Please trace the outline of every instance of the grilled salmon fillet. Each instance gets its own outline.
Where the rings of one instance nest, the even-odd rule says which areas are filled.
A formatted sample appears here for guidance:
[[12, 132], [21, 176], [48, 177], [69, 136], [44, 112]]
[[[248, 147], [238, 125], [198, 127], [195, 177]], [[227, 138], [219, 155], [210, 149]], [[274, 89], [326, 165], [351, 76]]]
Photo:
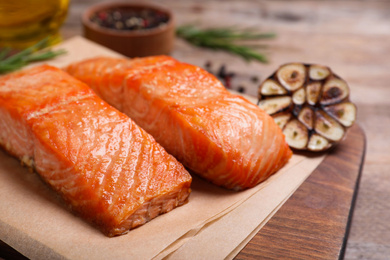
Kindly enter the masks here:
[[190, 191], [191, 177], [185, 168], [147, 133], [137, 125], [127, 116], [100, 99], [88, 86], [55, 67], [45, 65], [17, 73], [0, 77], [0, 144], [4, 149], [30, 167], [34, 168], [46, 183], [59, 193], [70, 208], [88, 221], [93, 223], [108, 236], [120, 235], [146, 222], [187, 202]]
[[173, 155], [189, 169], [217, 185], [236, 190], [251, 188], [264, 180], [284, 166], [293, 154], [286, 142], [283, 134], [272, 118], [255, 105], [240, 96], [232, 94], [225, 89], [218, 79], [206, 71], [196, 66], [180, 62], [168, 56], [153, 56], [144, 58], [126, 59], [99, 57], [82, 61], [69, 65], [65, 70], [75, 77], [88, 84], [102, 98], [126, 114], [156, 139], [169, 153]]

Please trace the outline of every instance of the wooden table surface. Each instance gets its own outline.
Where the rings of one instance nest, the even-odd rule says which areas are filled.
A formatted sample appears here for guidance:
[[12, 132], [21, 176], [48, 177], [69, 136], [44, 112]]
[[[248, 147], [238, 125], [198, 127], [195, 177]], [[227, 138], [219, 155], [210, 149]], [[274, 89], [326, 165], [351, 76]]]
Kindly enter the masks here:
[[[218, 68], [221, 64], [225, 64], [228, 70], [233, 71], [237, 74], [249, 76], [256, 75], [261, 80], [268, 76], [281, 64], [292, 61], [325, 64], [348, 82], [351, 89], [351, 99], [358, 105], [358, 125], [352, 129], [352, 133], [349, 137], [347, 151], [351, 147], [363, 147], [361, 136], [366, 136], [367, 141], [365, 161], [348, 241], [346, 245], [345, 259], [388, 259], [390, 252], [390, 178], [387, 173], [390, 168], [389, 136], [390, 124], [390, 89], [387, 85], [390, 80], [390, 1], [257, 1], [253, 0], [237, 1], [232, 0], [224, 1], [213, 0], [189, 1], [162, 0], [154, 2], [172, 9], [176, 17], [177, 24], [181, 25], [190, 23], [202, 26], [229, 26], [256, 27], [261, 30], [276, 32], [277, 38], [265, 42], [269, 47], [265, 50], [270, 60], [269, 64], [247, 63], [239, 58], [222, 52], [215, 52], [193, 47], [180, 39], [176, 40], [172, 55], [181, 60], [202, 66], [209, 60], [213, 63], [214, 68]], [[61, 30], [64, 40], [76, 35], [83, 35], [79, 16], [89, 6], [102, 1], [86, 0], [80, 0], [71, 2], [68, 18]], [[254, 245], [268, 242], [265, 238], [272, 238], [272, 225], [264, 228], [265, 236], [259, 238]], [[257, 251], [248, 245], [237, 258], [244, 259], [255, 258], [250, 252]], [[246, 94], [256, 95], [257, 90], [255, 85], [246, 85]], [[272, 224], [283, 220], [283, 215], [276, 214]], [[301, 188], [300, 195], [308, 191], [306, 185], [310, 179]], [[263, 252], [263, 256], [272, 258], [273, 252]], [[361, 158], [364, 154], [357, 152], [356, 156]], [[292, 254], [290, 257], [303, 258]]]

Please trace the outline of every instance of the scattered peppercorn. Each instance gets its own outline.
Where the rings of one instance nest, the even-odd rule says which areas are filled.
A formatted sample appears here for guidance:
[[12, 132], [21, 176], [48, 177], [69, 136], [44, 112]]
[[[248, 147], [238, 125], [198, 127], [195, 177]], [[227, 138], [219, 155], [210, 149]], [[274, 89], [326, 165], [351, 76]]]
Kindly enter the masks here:
[[224, 78], [225, 83], [225, 87], [229, 89], [231, 88], [231, 77], [228, 75], [227, 74]]
[[240, 87], [239, 85], [237, 91], [240, 93], [245, 93], [246, 90], [245, 87], [240, 85]]
[[234, 72], [229, 71], [228, 72], [226, 64], [222, 64], [217, 70], [213, 70], [212, 67], [212, 62], [210, 61], [206, 61], [204, 65], [204, 68], [209, 72], [216, 76], [222, 83], [227, 89], [231, 89], [235, 90], [240, 93], [245, 93], [247, 89], [248, 85], [250, 88], [253, 84], [256, 89], [258, 87], [257, 85], [259, 81], [259, 76], [239, 75]]
[[134, 9], [107, 9], [109, 10], [100, 11], [92, 15], [90, 18], [91, 21], [105, 28], [128, 31], [149, 29], [161, 26], [165, 24], [169, 21], [169, 15], [161, 11], [150, 9], [132, 10]]
[[218, 77], [223, 79], [225, 78], [227, 74], [226, 73], [226, 69], [225, 65], [221, 65], [220, 69], [219, 70], [217, 75]]
[[259, 80], [259, 78], [257, 76], [253, 76], [252, 78], [251, 76], [251, 80], [253, 83], [257, 83]]
[[211, 69], [212, 64], [211, 61], [206, 61], [205, 66], [206, 69]]

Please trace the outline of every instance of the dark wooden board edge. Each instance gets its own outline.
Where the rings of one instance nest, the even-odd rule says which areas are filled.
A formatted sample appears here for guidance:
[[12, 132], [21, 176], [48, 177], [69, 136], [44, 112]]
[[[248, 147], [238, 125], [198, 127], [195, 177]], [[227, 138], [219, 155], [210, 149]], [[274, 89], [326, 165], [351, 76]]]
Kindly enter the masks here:
[[8, 260], [23, 260], [28, 259], [13, 248], [8, 245], [4, 242], [0, 240], [0, 259]]
[[[365, 136], [363, 131], [356, 123], [348, 132], [345, 140], [327, 155], [324, 160], [310, 176], [281, 208], [236, 257], [236, 259], [260, 259], [271, 258], [284, 259], [288, 258], [305, 259], [331, 259], [342, 258], [344, 254], [355, 202], [365, 154]], [[17, 251], [0, 240], [0, 259], [27, 259]]]
[[345, 139], [333, 150], [327, 155], [325, 159], [280, 209], [240, 252], [234, 259], [342, 259], [344, 255], [355, 203], [357, 197], [360, 178], [364, 162], [366, 143], [365, 134], [359, 125], [355, 124], [348, 132]]

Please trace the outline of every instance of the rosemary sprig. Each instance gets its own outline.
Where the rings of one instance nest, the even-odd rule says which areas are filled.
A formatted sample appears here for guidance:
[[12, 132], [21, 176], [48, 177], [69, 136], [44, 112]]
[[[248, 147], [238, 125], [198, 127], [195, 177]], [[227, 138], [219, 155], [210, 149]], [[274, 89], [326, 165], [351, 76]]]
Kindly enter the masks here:
[[266, 39], [275, 37], [275, 33], [259, 33], [249, 29], [243, 30], [239, 30], [235, 28], [223, 28], [199, 29], [192, 25], [177, 27], [176, 34], [178, 36], [197, 46], [223, 50], [237, 55], [248, 61], [255, 60], [265, 63], [268, 61], [265, 55], [258, 52], [244, 41], [251, 40], [253, 44], [253, 40]]
[[25, 49], [13, 55], [9, 56], [11, 49], [9, 48], [4, 48], [0, 53], [0, 74], [3, 74], [17, 70], [27, 65], [32, 62], [41, 61], [51, 59], [60, 55], [61, 55], [67, 52], [62, 49], [54, 51], [50, 49], [43, 49], [49, 46], [49, 40], [50, 39], [46, 38], [32, 46]]
[[3, 49], [2, 49], [0, 53], [0, 60], [4, 59], [10, 52], [11, 50], [11, 48], [7, 47]]

